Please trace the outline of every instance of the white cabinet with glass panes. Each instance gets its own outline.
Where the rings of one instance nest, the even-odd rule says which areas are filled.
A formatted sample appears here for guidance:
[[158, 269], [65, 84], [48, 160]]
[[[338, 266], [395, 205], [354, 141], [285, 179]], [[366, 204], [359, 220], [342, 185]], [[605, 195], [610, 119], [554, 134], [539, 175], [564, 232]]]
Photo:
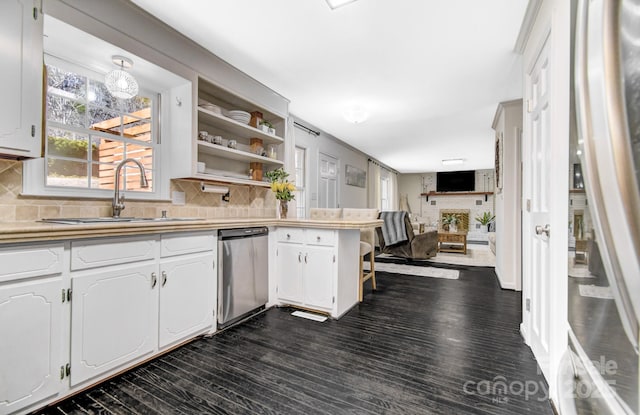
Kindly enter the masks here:
[[2, 98], [0, 102], [0, 155], [18, 158], [41, 157], [42, 133], [41, 125], [42, 113], [42, 42], [43, 20], [40, 11], [42, 2], [31, 0], [3, 0], [0, 4], [0, 39], [2, 39], [2, 63], [0, 67], [0, 77], [2, 81]]
[[282, 114], [257, 105], [247, 99], [242, 98], [207, 80], [199, 77], [197, 92], [196, 129], [193, 133], [192, 144], [176, 143], [172, 148], [172, 154], [183, 163], [174, 163], [172, 178], [195, 178], [208, 181], [268, 186], [264, 173], [284, 165], [284, 140], [286, 124], [286, 114]]

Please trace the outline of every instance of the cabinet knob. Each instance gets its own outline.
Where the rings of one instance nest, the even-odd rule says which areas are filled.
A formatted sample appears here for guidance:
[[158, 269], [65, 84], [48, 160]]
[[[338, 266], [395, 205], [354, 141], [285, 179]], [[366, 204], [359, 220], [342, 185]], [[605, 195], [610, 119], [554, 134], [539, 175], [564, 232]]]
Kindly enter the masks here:
[[322, 239], [321, 238], [320, 236], [317, 236], [317, 240], [318, 242]]
[[286, 235], [287, 239], [290, 239], [290, 234], [288, 234]]
[[305, 254], [304, 259], [305, 264], [309, 263], [307, 261], [307, 255], [309, 254]]
[[162, 287], [164, 287], [167, 281], [167, 275], [165, 271], [162, 271], [161, 276], [162, 274]]
[[154, 272], [151, 274], [152, 288], [156, 288], [155, 287], [157, 283], [157, 276], [155, 272]]
[[301, 252], [299, 252], [298, 259], [299, 262], [302, 262], [301, 257]]

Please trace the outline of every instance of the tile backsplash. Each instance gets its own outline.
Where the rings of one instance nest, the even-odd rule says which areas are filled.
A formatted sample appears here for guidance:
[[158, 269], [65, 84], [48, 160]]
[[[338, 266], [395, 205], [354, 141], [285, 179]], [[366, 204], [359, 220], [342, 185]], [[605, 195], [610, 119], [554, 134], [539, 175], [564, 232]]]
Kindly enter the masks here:
[[[182, 205], [174, 205], [169, 202], [127, 200], [123, 216], [159, 217], [164, 209], [170, 217], [233, 218], [255, 217], [260, 218], [276, 218], [275, 199], [269, 188], [250, 186], [229, 185], [230, 193], [230, 202], [223, 202], [220, 194], [204, 193], [200, 190], [200, 183], [196, 181], [171, 180], [171, 192], [176, 191], [184, 192], [186, 204]], [[21, 161], [0, 160], [0, 221], [8, 222], [21, 221], [31, 221], [45, 218], [62, 217], [94, 217], [111, 215], [111, 199], [80, 199], [44, 197], [29, 197], [20, 195], [22, 188], [22, 165]]]

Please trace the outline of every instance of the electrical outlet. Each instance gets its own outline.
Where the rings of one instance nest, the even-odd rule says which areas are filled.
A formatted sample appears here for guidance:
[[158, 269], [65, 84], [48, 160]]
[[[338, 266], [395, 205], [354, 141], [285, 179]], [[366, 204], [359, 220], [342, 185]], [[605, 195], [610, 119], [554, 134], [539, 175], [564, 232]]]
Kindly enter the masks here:
[[526, 300], [526, 311], [528, 311], [529, 313], [530, 309], [530, 300], [528, 297]]

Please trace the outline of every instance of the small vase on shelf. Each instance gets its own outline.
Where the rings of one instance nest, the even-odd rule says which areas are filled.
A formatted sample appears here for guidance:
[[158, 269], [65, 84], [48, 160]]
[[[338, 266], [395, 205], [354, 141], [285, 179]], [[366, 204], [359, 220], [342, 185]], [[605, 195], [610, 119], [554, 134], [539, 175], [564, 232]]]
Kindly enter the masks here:
[[280, 215], [280, 219], [285, 219], [287, 218], [288, 208], [288, 201], [282, 200], [279, 201]]

